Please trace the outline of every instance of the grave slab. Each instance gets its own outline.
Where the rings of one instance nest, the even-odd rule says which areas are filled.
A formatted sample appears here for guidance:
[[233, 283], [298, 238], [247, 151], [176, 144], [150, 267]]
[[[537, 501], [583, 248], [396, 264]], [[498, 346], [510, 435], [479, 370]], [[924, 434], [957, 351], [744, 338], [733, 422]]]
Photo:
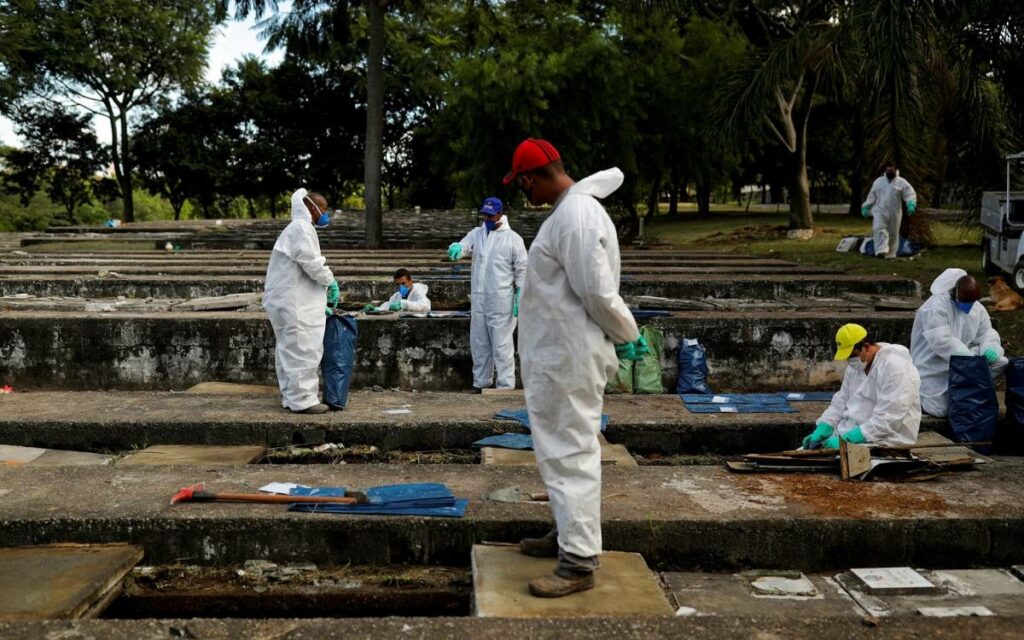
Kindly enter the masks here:
[[122, 579], [143, 556], [141, 547], [124, 544], [55, 544], [43, 546], [0, 549], [0, 621], [96, 617], [120, 592]]
[[[1024, 584], [1008, 570], [996, 569], [965, 569], [961, 570], [920, 570], [920, 574], [935, 586], [931, 593], [898, 595], [890, 594], [881, 595], [868, 593], [850, 574], [840, 574], [836, 579], [869, 614], [877, 617], [926, 615], [938, 617], [954, 617], [984, 615], [1018, 616], [1024, 608]], [[985, 615], [982, 610], [990, 612]]]
[[257, 445], [239, 446], [193, 445], [155, 445], [130, 454], [118, 462], [119, 466], [147, 465], [227, 464], [251, 464], [262, 458], [266, 451], [265, 447]]
[[[488, 465], [536, 466], [536, 458], [533, 450], [517, 450], [494, 447], [481, 447], [481, 464]], [[635, 467], [639, 465], [624, 445], [601, 444], [601, 459], [602, 465], [613, 465], [625, 467]]]
[[276, 395], [280, 394], [280, 388], [275, 386], [243, 384], [211, 381], [199, 383], [187, 389], [185, 393], [194, 394], [242, 395]]
[[[794, 618], [812, 618], [861, 617], [863, 613], [854, 600], [831, 578], [818, 575], [807, 576], [798, 572], [776, 571], [761, 571], [733, 574], [722, 574], [687, 572], [669, 572], [661, 574], [678, 605], [692, 616], [730, 616], [734, 615]], [[781, 593], [797, 583], [802, 587], [789, 594]]]
[[473, 545], [472, 562], [474, 586], [474, 616], [489, 618], [550, 618], [610, 616], [672, 616], [673, 611], [658, 581], [657, 575], [649, 570], [642, 556], [634, 553], [606, 552], [601, 555], [601, 567], [596, 575], [596, 585], [593, 589], [561, 598], [537, 598], [528, 593], [528, 581], [553, 571], [555, 560], [523, 556], [515, 545]]
[[85, 465], [107, 465], [111, 460], [113, 456], [88, 452], [5, 445], [0, 445], [0, 463], [11, 466], [22, 465], [46, 466]]

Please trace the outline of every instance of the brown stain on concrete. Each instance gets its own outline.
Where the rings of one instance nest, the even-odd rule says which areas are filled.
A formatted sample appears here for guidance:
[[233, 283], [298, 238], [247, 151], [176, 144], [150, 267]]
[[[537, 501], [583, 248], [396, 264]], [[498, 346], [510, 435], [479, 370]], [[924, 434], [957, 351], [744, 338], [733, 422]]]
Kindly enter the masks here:
[[899, 484], [895, 483], [843, 481], [828, 475], [794, 473], [754, 477], [742, 476], [734, 478], [734, 482], [744, 491], [781, 496], [787, 505], [802, 507], [811, 515], [859, 518], [873, 516], [892, 517], [929, 515], [944, 516], [950, 511], [950, 506], [944, 497], [932, 491], [921, 483]]

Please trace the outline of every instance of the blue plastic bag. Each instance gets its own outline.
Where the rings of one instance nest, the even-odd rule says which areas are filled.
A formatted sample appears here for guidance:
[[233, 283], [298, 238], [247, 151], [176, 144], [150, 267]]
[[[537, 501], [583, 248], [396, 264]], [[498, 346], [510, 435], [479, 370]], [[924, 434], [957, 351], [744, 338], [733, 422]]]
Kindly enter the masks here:
[[[921, 250], [921, 246], [915, 243], [910, 242], [905, 236], [900, 236], [897, 249], [897, 257], [909, 257], [915, 255]], [[866, 238], [860, 249], [861, 253], [866, 255], [875, 256], [874, 247], [874, 242], [872, 238]]]
[[[950, 357], [949, 386], [949, 435], [955, 442], [989, 442], [994, 440], [999, 419], [999, 406], [995, 389], [987, 362], [983, 356], [954, 356]], [[991, 453], [991, 447], [976, 449], [981, 453]]]
[[324, 382], [324, 399], [326, 404], [337, 407], [346, 407], [356, 357], [357, 321], [354, 316], [342, 315], [332, 315], [327, 317], [324, 338], [324, 350], [321, 365]]
[[681, 394], [697, 393], [702, 394], [709, 394], [714, 393], [707, 384], [707, 376], [708, 372], [705, 348], [695, 339], [684, 338], [681, 342], [678, 353], [678, 375], [676, 393]]
[[1005, 423], [1001, 426], [997, 436], [1000, 452], [1005, 453], [1011, 452], [1015, 453], [1024, 448], [1024, 357], [1010, 358], [1005, 372], [1006, 384], [1005, 400], [1006, 410]]

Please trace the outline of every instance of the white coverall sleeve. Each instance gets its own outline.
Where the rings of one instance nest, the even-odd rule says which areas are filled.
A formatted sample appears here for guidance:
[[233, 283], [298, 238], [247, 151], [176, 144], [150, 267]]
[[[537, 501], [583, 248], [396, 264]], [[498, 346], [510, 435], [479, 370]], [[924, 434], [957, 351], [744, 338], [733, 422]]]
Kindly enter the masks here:
[[524, 280], [527, 269], [528, 254], [525, 247], [525, 243], [520, 239], [515, 245], [513, 253], [513, 269], [514, 287], [517, 289], [521, 288]]
[[[986, 310], [982, 307], [982, 314], [977, 335], [971, 346], [977, 347], [974, 349], [978, 355], [982, 355], [986, 349], [992, 348], [997, 351], [999, 358], [1004, 356], [1005, 352], [1001, 344], [1001, 337], [992, 326], [990, 318]], [[982, 305], [978, 301], [976, 305]]]
[[915, 191], [911, 184], [905, 178], [901, 187], [901, 195], [905, 203], [909, 203], [911, 201], [917, 201], [917, 196]]
[[463, 257], [471, 256], [474, 250], [474, 239], [476, 236], [477, 229], [473, 229], [462, 238], [459, 242], [462, 248], [462, 253]]
[[881, 367], [878, 372], [878, 387], [877, 400], [871, 417], [861, 425], [861, 431], [868, 443], [879, 442], [890, 438], [899, 436], [898, 427], [906, 418], [919, 394], [919, 388], [913, 384], [914, 376], [908, 374], [905, 366], [914, 366], [908, 362], [883, 360], [874, 364]]
[[326, 265], [326, 258], [316, 249], [308, 236], [304, 236], [300, 242], [295, 243], [292, 258], [311, 279], [325, 287], [329, 286], [334, 279], [333, 273]]
[[938, 356], [947, 361], [954, 355], [967, 355], [971, 353], [969, 347], [951, 333], [946, 310], [929, 305], [920, 309], [922, 325], [922, 335], [931, 350]]
[[867, 199], [863, 202], [862, 207], [872, 207], [876, 204], [878, 200], [877, 187], [877, 181], [873, 183], [872, 182], [872, 186], [868, 194]]
[[428, 313], [431, 309], [431, 303], [427, 295], [427, 289], [424, 285], [422, 289], [418, 282], [410, 293], [408, 299], [402, 301], [402, 309], [414, 313]]
[[[619, 283], [610, 264], [606, 246], [607, 241], [602, 230], [591, 227], [579, 226], [567, 229], [559, 241], [559, 251], [562, 264], [566, 271], [568, 282], [573, 291], [580, 299], [588, 315], [602, 330], [615, 345], [636, 341], [639, 337], [639, 331], [634, 318], [619, 294]], [[555, 304], [561, 301], [550, 301]]]
[[377, 307], [377, 311], [390, 311], [390, 304], [397, 301], [401, 301], [401, 295], [399, 292], [395, 292], [392, 297], [385, 302], [381, 305]]
[[818, 421], [824, 422], [836, 429], [841, 423], [849, 401], [851, 385], [849, 381], [852, 375], [860, 372], [856, 372], [848, 365], [840, 390], [834, 394], [829, 406], [818, 419]]

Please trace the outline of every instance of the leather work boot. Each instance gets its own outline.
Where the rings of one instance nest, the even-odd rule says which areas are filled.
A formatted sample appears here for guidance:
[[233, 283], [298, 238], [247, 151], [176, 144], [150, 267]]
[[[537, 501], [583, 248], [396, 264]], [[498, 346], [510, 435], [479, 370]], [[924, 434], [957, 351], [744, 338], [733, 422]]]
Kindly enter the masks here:
[[525, 538], [520, 541], [520, 552], [531, 557], [550, 558], [557, 558], [559, 549], [557, 539], [557, 537], [548, 535], [540, 538]]
[[[587, 573], [571, 574], [573, 577], [564, 577], [556, 572], [532, 580], [529, 584], [529, 591], [534, 597], [551, 598], [556, 598], [591, 589], [595, 586], [595, 579], [593, 573]], [[570, 575], [566, 571], [564, 575]]]
[[325, 413], [329, 410], [327, 405], [322, 403], [314, 405], [303, 410], [296, 411], [294, 410], [290, 410], [294, 413], [307, 414], [321, 414]]

